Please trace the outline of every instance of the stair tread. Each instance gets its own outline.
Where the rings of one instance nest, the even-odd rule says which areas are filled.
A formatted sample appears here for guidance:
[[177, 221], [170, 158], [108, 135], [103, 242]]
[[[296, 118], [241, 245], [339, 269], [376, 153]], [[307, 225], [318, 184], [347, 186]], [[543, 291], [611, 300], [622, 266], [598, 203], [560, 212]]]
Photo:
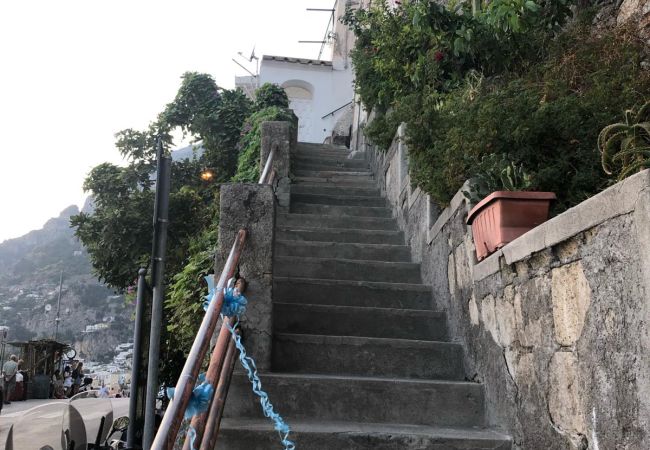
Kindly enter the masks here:
[[[331, 232], [335, 233], [354, 232], [369, 234], [397, 235], [403, 232], [399, 230], [380, 230], [368, 229], [346, 228], [316, 227], [312, 227], [300, 225], [278, 225], [276, 229], [289, 232], [294, 231], [319, 232]], [[295, 212], [290, 214], [296, 214]]]
[[[324, 421], [292, 420], [290, 424], [292, 431], [297, 432], [354, 433], [368, 433], [416, 435], [433, 435], [443, 438], [485, 440], [497, 440], [510, 441], [509, 437], [494, 430], [480, 427], [451, 427], [407, 424], [377, 423], [342, 421]], [[274, 431], [273, 424], [268, 419], [236, 418], [224, 418], [222, 422], [222, 428], [229, 429], [264, 431]]]
[[361, 286], [370, 287], [378, 289], [385, 289], [401, 291], [404, 290], [410, 290], [424, 292], [431, 292], [431, 286], [420, 283], [408, 283], [386, 282], [355, 280], [325, 279], [285, 276], [274, 276], [274, 281], [283, 282], [300, 281], [301, 283], [320, 284], [330, 284], [356, 286]]
[[[317, 197], [325, 199], [333, 199], [341, 200], [339, 199], [350, 200], [356, 200], [363, 201], [371, 199], [373, 200], [378, 199], [383, 199], [385, 198], [377, 194], [378, 195], [368, 195], [364, 196], [358, 195], [333, 194], [323, 193], [302, 193], [304, 192], [294, 193], [292, 192], [293, 195], [297, 195], [300, 197]], [[303, 203], [309, 203], [311, 202], [300, 201]], [[384, 208], [388, 208], [386, 205]]]
[[396, 266], [411, 267], [415, 268], [420, 266], [420, 263], [412, 262], [392, 261], [363, 260], [340, 258], [326, 258], [316, 257], [294, 256], [275, 256], [276, 263], [277, 262], [289, 261], [298, 259], [304, 262], [337, 262], [355, 264], [371, 265], [383, 267]]
[[357, 336], [344, 336], [317, 334], [306, 334], [290, 333], [280, 332], [273, 335], [280, 340], [291, 340], [295, 342], [321, 343], [325, 345], [334, 345], [343, 344], [359, 346], [364, 345], [384, 345], [386, 350], [393, 349], [423, 349], [432, 348], [440, 346], [452, 347], [456, 348], [461, 346], [461, 344], [452, 342], [416, 339], [392, 338]]
[[311, 241], [301, 240], [279, 239], [275, 241], [277, 242], [295, 245], [301, 245], [315, 247], [340, 246], [348, 246], [363, 247], [381, 249], [399, 249], [410, 248], [406, 245], [392, 244], [360, 243], [350, 242], [324, 241]]
[[[264, 384], [264, 379], [268, 380], [273, 379], [280, 381], [287, 381], [291, 382], [308, 381], [339, 382], [369, 384], [391, 386], [399, 384], [403, 385], [422, 386], [450, 387], [475, 389], [483, 387], [481, 384], [471, 381], [455, 380], [433, 379], [423, 379], [403, 377], [391, 377], [352, 375], [327, 374], [307, 373], [275, 372], [262, 372], [259, 374]], [[238, 369], [235, 374], [245, 378], [245, 374]]]
[[276, 301], [273, 305], [284, 307], [308, 310], [314, 310], [329, 311], [334, 310], [350, 314], [375, 312], [380, 313], [400, 315], [411, 315], [417, 317], [425, 316], [434, 317], [440, 317], [445, 316], [446, 313], [442, 311], [429, 310], [423, 309], [414, 309], [394, 308], [359, 306], [337, 305], [307, 304], [300, 304]]

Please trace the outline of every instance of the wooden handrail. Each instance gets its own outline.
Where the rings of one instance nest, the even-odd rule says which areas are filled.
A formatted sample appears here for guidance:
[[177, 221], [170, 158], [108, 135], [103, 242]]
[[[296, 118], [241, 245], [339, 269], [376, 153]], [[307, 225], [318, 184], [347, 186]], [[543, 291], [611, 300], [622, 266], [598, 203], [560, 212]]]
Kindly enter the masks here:
[[175, 441], [193, 390], [196, 383], [202, 362], [209, 348], [211, 338], [214, 333], [220, 314], [224, 296], [224, 289], [228, 279], [233, 277], [246, 240], [247, 232], [242, 229], [238, 233], [216, 287], [216, 296], [212, 301], [204, 317], [177, 383], [174, 398], [169, 404], [150, 450], [172, 450]]

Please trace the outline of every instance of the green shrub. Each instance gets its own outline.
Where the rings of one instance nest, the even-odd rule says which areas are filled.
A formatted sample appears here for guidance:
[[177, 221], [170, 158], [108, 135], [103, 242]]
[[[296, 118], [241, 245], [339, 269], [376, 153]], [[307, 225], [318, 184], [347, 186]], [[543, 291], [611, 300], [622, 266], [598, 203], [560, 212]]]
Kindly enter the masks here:
[[260, 175], [259, 167], [260, 163], [261, 135], [261, 131], [260, 126], [262, 122], [269, 121], [290, 121], [295, 127], [295, 115], [289, 110], [275, 106], [256, 111], [245, 122], [242, 131], [242, 135], [239, 144], [240, 151], [236, 175], [232, 179], [232, 181], [243, 182], [257, 182]]
[[259, 111], [260, 110], [271, 107], [288, 108], [289, 104], [288, 96], [283, 88], [276, 84], [266, 83], [255, 91], [255, 109]]
[[595, 194], [611, 182], [602, 171], [596, 143], [599, 130], [616, 120], [629, 105], [642, 105], [650, 94], [650, 74], [642, 68], [643, 43], [624, 30], [594, 36], [579, 26], [555, 40], [546, 61], [532, 67], [522, 77], [514, 76], [486, 80], [478, 85], [466, 82], [465, 87], [443, 95], [423, 96], [401, 104], [409, 106], [399, 113], [407, 117], [407, 140], [412, 161], [410, 165], [413, 180], [428, 191], [439, 205], [445, 205], [466, 179], [477, 175], [482, 157], [492, 154], [503, 154], [516, 164], [523, 164], [531, 176], [531, 189], [555, 192], [558, 196], [556, 211], [561, 211]]

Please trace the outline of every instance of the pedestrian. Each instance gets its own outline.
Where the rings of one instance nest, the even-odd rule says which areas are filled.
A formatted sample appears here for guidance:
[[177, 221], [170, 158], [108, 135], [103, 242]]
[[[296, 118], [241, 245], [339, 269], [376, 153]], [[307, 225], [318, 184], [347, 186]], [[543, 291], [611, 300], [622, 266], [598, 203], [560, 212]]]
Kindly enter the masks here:
[[65, 398], [64, 385], [63, 381], [64, 381], [59, 369], [56, 369], [52, 377], [53, 393], [53, 398], [57, 399], [61, 399]]
[[83, 374], [83, 363], [79, 362], [72, 372], [72, 380], [73, 384], [72, 395], [76, 395], [78, 392], [84, 377]]
[[2, 372], [4, 384], [4, 404], [10, 404], [10, 400], [13, 394], [15, 387], [16, 379], [16, 375], [18, 371], [18, 359], [16, 355], [11, 355], [9, 360], [3, 365]]
[[14, 391], [12, 395], [11, 401], [23, 401], [24, 391], [23, 374], [22, 370], [18, 370], [15, 377], [15, 384]]
[[72, 395], [72, 388], [73, 384], [71, 372], [71, 368], [67, 365], [64, 370], [64, 380], [63, 385], [65, 397], [71, 397]]

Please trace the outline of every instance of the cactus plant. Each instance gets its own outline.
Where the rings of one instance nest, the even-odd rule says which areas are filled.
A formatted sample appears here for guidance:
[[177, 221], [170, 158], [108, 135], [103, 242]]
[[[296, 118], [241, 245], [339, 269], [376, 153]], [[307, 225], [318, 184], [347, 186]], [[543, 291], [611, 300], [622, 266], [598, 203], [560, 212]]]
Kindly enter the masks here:
[[632, 109], [625, 111], [625, 123], [617, 123], [609, 125], [602, 129], [598, 137], [598, 148], [601, 153], [601, 160], [603, 169], [609, 176], [617, 172], [619, 181], [637, 171], [650, 167], [650, 101], [642, 106], [636, 113]]

